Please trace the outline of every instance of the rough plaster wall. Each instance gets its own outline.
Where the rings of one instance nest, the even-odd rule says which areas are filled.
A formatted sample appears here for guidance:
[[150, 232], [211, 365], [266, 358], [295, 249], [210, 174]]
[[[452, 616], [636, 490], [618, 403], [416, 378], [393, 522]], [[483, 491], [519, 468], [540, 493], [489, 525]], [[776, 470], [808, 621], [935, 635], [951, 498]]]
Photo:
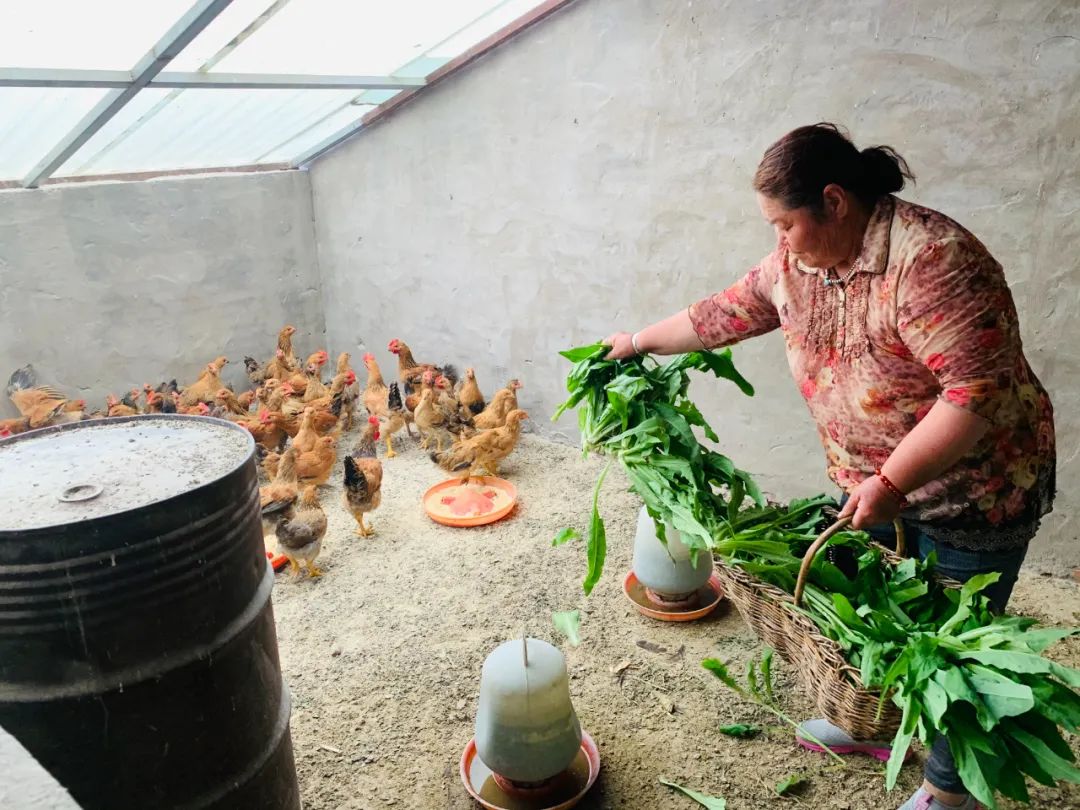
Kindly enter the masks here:
[[[309, 177], [300, 171], [239, 176], [225, 175], [131, 183], [79, 185], [0, 193], [0, 385], [5, 385], [10, 371], [32, 361], [41, 378], [99, 408], [107, 391], [120, 395], [131, 387], [175, 377], [182, 382], [195, 380], [205, 364], [222, 352], [232, 360], [223, 378], [245, 388], [244, 353], [266, 359], [274, 349], [277, 331], [286, 321], [298, 326], [297, 345], [323, 344], [325, 328], [314, 244]], [[0, 409], [6, 416], [16, 413], [4, 396]]]
[[[943, 210], [974, 230], [1005, 265], [1019, 304], [1029, 358], [1054, 395], [1059, 417], [1061, 498], [1031, 557], [1042, 565], [1080, 564], [1077, 479], [1080, 442], [1080, 273], [1074, 260], [1080, 244], [1080, 6], [1073, 2], [762, 2], [581, 0], [312, 167], [312, 178], [329, 339], [339, 348], [373, 347], [386, 363], [385, 341], [399, 335], [423, 358], [471, 362], [488, 391], [512, 372], [526, 379], [523, 399], [541, 430], [573, 433], [572, 425], [549, 426], [566, 369], [555, 350], [603, 336], [618, 327], [631, 330], [728, 284], [771, 248], [774, 239], [757, 212], [749, 181], [764, 147], [793, 126], [825, 119], [846, 124], [860, 144], [891, 143], [909, 158], [920, 184], [903, 196]], [[788, 375], [780, 338], [774, 334], [736, 349], [736, 361], [759, 388], [751, 401], [724, 384], [699, 383], [694, 390], [736, 461], [759, 474], [769, 489], [785, 497], [824, 489], [823, 460], [809, 417]]]

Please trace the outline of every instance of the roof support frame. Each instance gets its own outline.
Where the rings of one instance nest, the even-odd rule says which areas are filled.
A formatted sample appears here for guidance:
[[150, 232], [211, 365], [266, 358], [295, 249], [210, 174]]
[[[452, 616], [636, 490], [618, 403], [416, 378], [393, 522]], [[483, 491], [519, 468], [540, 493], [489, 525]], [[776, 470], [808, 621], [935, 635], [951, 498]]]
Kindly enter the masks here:
[[[163, 71], [142, 86], [148, 88], [212, 89], [389, 89], [398, 90], [413, 89], [424, 86], [425, 80], [420, 77], [237, 73], [175, 72]], [[45, 87], [125, 89], [134, 83], [133, 74], [122, 71], [6, 68], [0, 68], [0, 87]]]
[[27, 188], [35, 188], [60, 167], [143, 88], [147, 85], [200, 33], [223, 11], [231, 4], [232, 0], [197, 0], [192, 7], [139, 61], [131, 72], [132, 80], [126, 87], [111, 90], [33, 168], [23, 180], [22, 185]]

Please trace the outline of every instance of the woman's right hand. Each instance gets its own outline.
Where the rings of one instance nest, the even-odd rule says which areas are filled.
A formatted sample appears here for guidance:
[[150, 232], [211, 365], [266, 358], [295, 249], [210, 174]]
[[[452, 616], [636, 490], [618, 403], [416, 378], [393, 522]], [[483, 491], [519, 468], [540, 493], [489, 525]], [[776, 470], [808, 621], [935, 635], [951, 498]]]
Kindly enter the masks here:
[[632, 334], [625, 332], [617, 332], [605, 339], [603, 343], [612, 347], [610, 352], [606, 356], [606, 360], [621, 360], [630, 358], [636, 356], [637, 352], [634, 348], [632, 341]]

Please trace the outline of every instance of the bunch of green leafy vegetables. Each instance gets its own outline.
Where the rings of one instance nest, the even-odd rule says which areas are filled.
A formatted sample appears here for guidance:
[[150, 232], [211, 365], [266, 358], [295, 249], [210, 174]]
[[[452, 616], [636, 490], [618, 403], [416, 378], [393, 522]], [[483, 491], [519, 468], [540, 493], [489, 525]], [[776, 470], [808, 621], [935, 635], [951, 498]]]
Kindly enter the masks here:
[[[729, 352], [692, 352], [663, 365], [645, 356], [626, 361], [604, 360], [611, 347], [598, 343], [560, 353], [575, 364], [566, 381], [570, 396], [552, 418], [557, 419], [568, 409], [577, 408], [584, 453], [598, 453], [619, 461], [657, 526], [658, 537], [664, 542], [664, 524], [672, 525], [693, 553], [711, 548], [712, 542], [748, 495], [758, 504], [765, 503], [752, 478], [720, 453], [699, 443], [692, 428], [699, 427], [712, 442], [719, 439], [687, 394], [690, 383], [689, 369], [707, 371], [733, 382], [747, 395], [753, 395], [753, 388], [735, 368]], [[606, 467], [595, 485], [592, 513], [587, 533], [588, 572], [583, 587], [587, 595], [599, 580], [606, 554], [606, 528], [599, 511], [599, 493], [607, 473]], [[574, 529], [565, 529], [553, 542], [557, 545], [581, 535]]]
[[[1052, 643], [1080, 631], [1068, 629], [1034, 629], [1034, 619], [994, 616], [982, 591], [998, 580], [999, 574], [976, 575], [960, 589], [944, 587], [934, 575], [935, 557], [889, 565], [864, 532], [838, 532], [812, 564], [801, 610], [844, 651], [866, 687], [893, 701], [903, 714], [886, 770], [887, 787], [893, 787], [913, 736], [927, 745], [945, 734], [964, 784], [984, 805], [995, 809], [997, 793], [1028, 802], [1026, 776], [1051, 787], [1058, 780], [1080, 782], [1073, 752], [1059, 730], [1080, 734], [1080, 671], [1057, 664], [1041, 655]], [[687, 395], [690, 369], [709, 370], [736, 383], [748, 394], [753, 390], [732, 366], [729, 353], [692, 352], [663, 367], [644, 359], [620, 362], [603, 360], [607, 347], [595, 345], [562, 353], [575, 364], [568, 380], [569, 398], [556, 415], [577, 406], [585, 453], [601, 452], [619, 460], [655, 521], [670, 521], [692, 548], [708, 549], [758, 578], [793, 593], [801, 559], [826, 522], [826, 510], [834, 501], [822, 496], [781, 506], [765, 503], [753, 481], [725, 457], [697, 442], [691, 427], [699, 427], [712, 442], [718, 439]], [[588, 594], [599, 576], [606, 547], [605, 529], [596, 505], [603, 474], [595, 488], [588, 540], [589, 571], [584, 586]], [[556, 545], [579, 535], [566, 529], [556, 539]], [[716, 675], [719, 662], [711, 661], [706, 665]], [[755, 505], [741, 509], [747, 494]]]
[[[847, 531], [830, 540], [830, 547], [849, 550], [855, 570], [843, 571], [824, 552], [817, 555], [810, 570], [802, 609], [827, 636], [837, 642], [867, 688], [879, 690], [899, 707], [903, 715], [886, 770], [887, 788], [893, 788], [911, 740], [916, 734], [926, 746], [945, 734], [964, 785], [985, 805], [994, 809], [996, 792], [1025, 803], [1029, 800], [1025, 775], [1052, 787], [1058, 779], [1080, 783], [1073, 751], [1060, 732], [1059, 726], [1072, 734], [1080, 732], [1080, 673], [1041, 656], [1052, 643], [1080, 631], [1072, 629], [1034, 629], [1034, 619], [994, 615], [981, 592], [999, 579], [997, 572], [973, 577], [959, 589], [946, 587], [934, 575], [934, 555], [923, 561], [908, 558], [896, 566], [884, 563], [882, 549], [867, 545], [865, 534]], [[790, 533], [787, 555], [778, 548], [783, 540], [771, 528], [761, 538], [743, 537], [737, 527], [734, 536], [715, 545], [727, 561], [791, 593], [804, 554], [812, 538], [797, 532]], [[795, 520], [804, 522], [806, 502], [794, 507]], [[755, 525], [775, 527], [783, 518]]]

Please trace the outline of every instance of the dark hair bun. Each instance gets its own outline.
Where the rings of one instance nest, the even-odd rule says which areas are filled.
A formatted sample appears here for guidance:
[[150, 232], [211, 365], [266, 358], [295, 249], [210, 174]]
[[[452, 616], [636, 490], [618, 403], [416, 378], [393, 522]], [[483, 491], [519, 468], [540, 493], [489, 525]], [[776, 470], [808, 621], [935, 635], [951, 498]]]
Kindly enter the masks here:
[[906, 180], [914, 178], [906, 162], [895, 150], [888, 146], [876, 146], [861, 150], [860, 155], [864, 176], [864, 190], [874, 196], [879, 196], [894, 193], [904, 188]]

